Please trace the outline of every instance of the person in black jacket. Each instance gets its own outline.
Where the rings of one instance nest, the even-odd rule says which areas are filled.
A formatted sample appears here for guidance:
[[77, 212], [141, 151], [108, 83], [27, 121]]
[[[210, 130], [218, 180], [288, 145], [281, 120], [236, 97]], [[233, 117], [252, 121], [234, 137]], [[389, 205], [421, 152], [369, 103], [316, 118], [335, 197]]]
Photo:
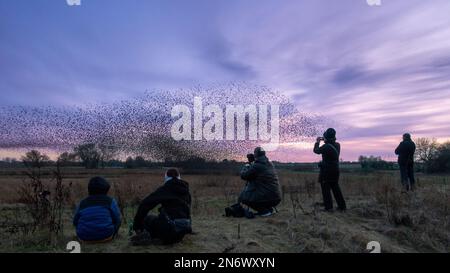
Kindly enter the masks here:
[[[332, 128], [328, 128], [325, 132], [322, 137], [318, 137], [313, 149], [314, 153], [322, 155], [322, 160], [319, 165], [320, 169], [319, 180], [321, 186], [324, 204], [326, 211], [332, 211], [333, 207], [331, 192], [332, 191], [338, 206], [338, 210], [342, 211], [346, 211], [346, 203], [339, 185], [339, 179], [340, 173], [339, 166], [340, 144], [336, 140], [336, 131]], [[320, 146], [321, 140], [324, 140], [324, 145]]]
[[[182, 180], [177, 169], [170, 169], [166, 172], [164, 185], [160, 187], [154, 192], [145, 198], [141, 203], [134, 219], [133, 228], [137, 234], [131, 240], [134, 245], [142, 245], [150, 243], [151, 239], [160, 239], [163, 244], [171, 244], [179, 242], [183, 239], [184, 235], [192, 232], [191, 225], [191, 215], [190, 211], [191, 205], [191, 197], [188, 183]], [[158, 216], [154, 215], [147, 215], [150, 210], [158, 205], [161, 205]]]
[[403, 192], [407, 192], [407, 191], [415, 189], [414, 166], [414, 156], [416, 148], [415, 143], [413, 142], [409, 133], [405, 133], [403, 136], [403, 140], [398, 146], [395, 151], [395, 154], [398, 155], [398, 162], [400, 170], [401, 177], [401, 181], [403, 186]]

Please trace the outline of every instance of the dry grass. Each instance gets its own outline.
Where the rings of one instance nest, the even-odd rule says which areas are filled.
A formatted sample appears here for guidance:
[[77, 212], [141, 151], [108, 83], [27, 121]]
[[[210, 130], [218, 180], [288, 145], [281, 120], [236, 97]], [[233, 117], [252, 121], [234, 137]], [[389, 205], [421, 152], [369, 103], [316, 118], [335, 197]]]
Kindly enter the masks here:
[[[245, 183], [233, 174], [216, 176], [210, 175], [186, 175], [182, 178], [189, 182], [193, 199], [192, 208], [194, 234], [187, 236], [182, 243], [172, 246], [163, 246], [133, 247], [128, 245], [128, 227], [125, 223], [121, 229], [119, 238], [110, 244], [82, 246], [82, 252], [364, 252], [368, 242], [373, 240], [381, 242], [383, 252], [449, 252], [450, 234], [450, 196], [448, 176], [419, 176], [418, 190], [411, 194], [400, 194], [397, 173], [387, 172], [367, 174], [342, 174], [341, 183], [349, 208], [347, 213], [322, 213], [317, 203], [321, 201], [320, 188], [316, 182], [317, 174], [281, 171], [279, 175], [283, 191], [283, 200], [279, 207], [279, 213], [269, 218], [243, 219], [226, 218], [222, 216], [224, 207], [232, 203]], [[97, 175], [105, 176], [112, 184], [111, 195], [115, 196], [122, 208], [122, 212], [126, 223], [130, 223], [140, 200], [160, 185], [164, 171], [111, 169], [87, 170], [75, 168], [63, 169], [64, 183], [71, 184], [71, 191], [64, 217], [64, 234], [60, 244], [54, 247], [45, 244], [43, 240], [45, 234], [32, 234], [26, 231], [26, 216], [22, 205], [17, 204], [18, 197], [17, 190], [24, 178], [21, 170], [0, 170], [0, 252], [37, 252], [41, 251], [64, 252], [66, 242], [74, 239], [74, 229], [71, 225], [72, 211], [76, 203], [86, 196], [88, 178]], [[44, 185], [50, 185], [51, 171], [43, 177]]]

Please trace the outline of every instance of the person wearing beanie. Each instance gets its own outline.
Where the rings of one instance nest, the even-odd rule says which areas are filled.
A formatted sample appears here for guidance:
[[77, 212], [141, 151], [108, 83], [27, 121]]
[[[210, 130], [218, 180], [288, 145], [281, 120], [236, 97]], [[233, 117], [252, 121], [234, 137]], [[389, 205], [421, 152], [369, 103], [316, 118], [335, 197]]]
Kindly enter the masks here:
[[88, 189], [89, 196], [80, 202], [80, 203], [77, 207], [73, 221], [73, 223], [76, 228], [76, 233], [79, 239], [86, 242], [104, 242], [112, 240], [117, 233], [121, 224], [121, 217], [119, 208], [115, 200], [107, 195], [111, 185], [102, 177], [94, 177], [89, 180]]
[[[281, 202], [281, 192], [278, 177], [274, 167], [267, 157], [263, 148], [257, 146], [254, 150], [254, 161], [247, 164], [243, 167], [240, 174], [241, 178], [247, 182], [245, 187], [238, 199], [238, 204], [232, 206], [235, 211], [237, 207], [241, 212], [242, 210], [241, 203], [256, 211], [256, 215], [262, 216], [264, 217], [272, 215], [276, 209], [274, 208]], [[252, 218], [254, 214], [248, 211], [244, 214], [249, 218]], [[248, 156], [249, 160], [253, 158]]]
[[[346, 203], [339, 185], [339, 179], [340, 173], [339, 166], [340, 144], [336, 140], [336, 132], [334, 128], [329, 128], [324, 132], [323, 137], [318, 137], [314, 146], [313, 152], [322, 156], [322, 160], [319, 164], [320, 171], [319, 176], [319, 182], [321, 187], [325, 211], [333, 211], [333, 202], [331, 192], [332, 192], [336, 201], [338, 206], [338, 210], [342, 211], [346, 211]], [[320, 143], [323, 140], [325, 144], [321, 146]]]
[[[151, 244], [153, 239], [158, 239], [164, 244], [172, 244], [180, 242], [187, 233], [192, 233], [191, 222], [191, 197], [189, 189], [189, 184], [181, 179], [181, 175], [177, 169], [171, 168], [165, 173], [164, 184], [149, 195], [141, 202], [136, 213], [133, 224], [133, 228], [136, 233], [131, 239], [132, 245], [146, 245]], [[158, 205], [162, 205], [159, 209], [159, 215], [147, 214]]]
[[409, 133], [405, 133], [403, 136], [403, 140], [398, 146], [395, 150], [395, 154], [398, 155], [398, 162], [400, 170], [401, 181], [403, 188], [402, 192], [406, 192], [415, 189], [414, 166], [414, 157], [416, 146], [414, 142], [413, 142]]

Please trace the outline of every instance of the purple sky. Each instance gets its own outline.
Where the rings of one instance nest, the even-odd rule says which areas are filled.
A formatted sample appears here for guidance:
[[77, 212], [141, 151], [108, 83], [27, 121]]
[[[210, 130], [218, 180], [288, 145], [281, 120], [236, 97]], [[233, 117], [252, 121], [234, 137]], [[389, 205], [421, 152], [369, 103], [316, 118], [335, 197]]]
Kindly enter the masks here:
[[[380, 7], [371, 7], [363, 0], [328, 1], [324, 0], [225, 0], [204, 1], [168, 0], [154, 1], [82, 0], [82, 6], [68, 6], [65, 0], [30, 1], [26, 0], [1, 0], [0, 7], [0, 106], [56, 106], [83, 105], [87, 103], [111, 103], [141, 95], [145, 90], [185, 88], [201, 85], [241, 82], [267, 86], [291, 98], [300, 111], [331, 117], [342, 125], [338, 130], [338, 137], [343, 145], [343, 158], [351, 160], [362, 154], [372, 154], [390, 158], [403, 132], [408, 131], [415, 136], [435, 137], [442, 141], [450, 137], [450, 0], [383, 0]], [[307, 143], [291, 143], [272, 156], [288, 160], [316, 160]], [[0, 148], [0, 158], [12, 154], [10, 150]]]

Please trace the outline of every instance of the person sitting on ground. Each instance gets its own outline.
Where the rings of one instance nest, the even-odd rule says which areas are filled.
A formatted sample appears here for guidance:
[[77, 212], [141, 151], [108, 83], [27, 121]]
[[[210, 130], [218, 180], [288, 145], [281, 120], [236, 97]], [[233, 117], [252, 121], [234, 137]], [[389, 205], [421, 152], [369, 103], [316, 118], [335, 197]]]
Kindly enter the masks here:
[[[164, 244], [172, 244], [180, 242], [184, 238], [185, 234], [192, 233], [191, 224], [191, 197], [188, 183], [182, 180], [178, 169], [170, 168], [165, 175], [164, 184], [144, 199], [140, 204], [138, 210], [134, 219], [133, 228], [137, 235], [131, 238], [132, 245], [146, 245], [151, 243], [153, 239], [159, 239]], [[161, 205], [158, 216], [152, 215], [147, 215], [149, 211], [156, 207], [157, 205]]]
[[254, 214], [247, 211], [244, 212], [241, 203], [256, 211], [256, 215], [265, 217], [273, 214], [276, 206], [281, 202], [281, 193], [277, 174], [273, 165], [267, 157], [265, 152], [260, 146], [254, 149], [254, 162], [246, 165], [241, 171], [240, 175], [243, 180], [247, 181], [247, 185], [238, 198], [238, 203], [230, 207], [226, 212], [230, 210], [230, 209], [238, 213], [235, 214], [231, 213], [227, 213], [227, 216], [233, 215], [232, 216], [240, 217], [244, 215], [251, 219]]
[[[339, 168], [340, 144], [336, 140], [336, 132], [334, 128], [329, 128], [324, 132], [323, 137], [318, 137], [314, 146], [313, 152], [322, 155], [322, 160], [319, 165], [320, 169], [319, 180], [321, 187], [325, 211], [331, 212], [333, 209], [333, 202], [331, 193], [332, 191], [337, 203], [339, 211], [346, 211], [346, 203], [339, 185], [339, 180], [340, 172]], [[324, 145], [320, 146], [321, 140], [325, 141]]]
[[88, 188], [89, 196], [80, 202], [77, 208], [74, 216], [73, 223], [76, 228], [76, 233], [79, 239], [85, 242], [106, 242], [112, 240], [117, 233], [121, 224], [121, 215], [116, 201], [107, 195], [111, 185], [103, 177], [94, 177], [89, 181]]
[[413, 142], [409, 133], [405, 133], [403, 136], [403, 140], [398, 146], [395, 151], [395, 154], [398, 155], [398, 162], [400, 170], [401, 177], [401, 181], [403, 188], [402, 192], [406, 192], [410, 190], [415, 190], [414, 165], [414, 157], [416, 146], [414, 142]]

